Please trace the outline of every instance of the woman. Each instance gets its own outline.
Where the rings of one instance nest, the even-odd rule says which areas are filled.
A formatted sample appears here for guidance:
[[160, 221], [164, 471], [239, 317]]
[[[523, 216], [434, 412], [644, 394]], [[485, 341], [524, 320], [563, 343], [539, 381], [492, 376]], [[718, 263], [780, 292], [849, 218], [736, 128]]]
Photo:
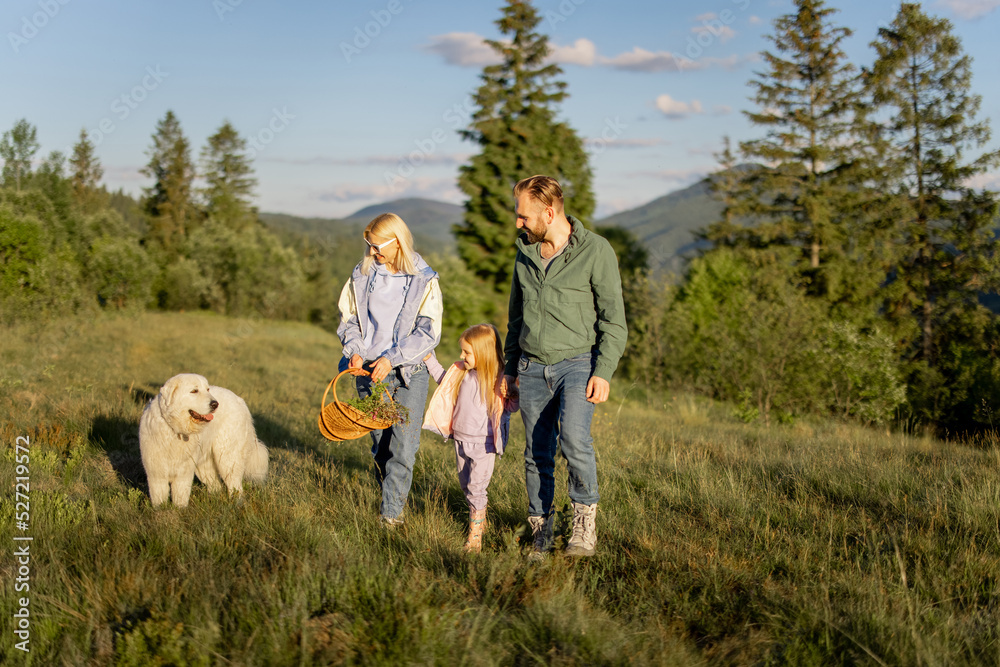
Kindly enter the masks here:
[[371, 374], [357, 376], [357, 389], [361, 396], [371, 395], [371, 382], [384, 382], [393, 394], [394, 399], [409, 410], [409, 422], [372, 432], [372, 451], [382, 492], [381, 517], [388, 526], [399, 525], [411, 484], [429, 382], [429, 374], [422, 360], [439, 344], [441, 332], [442, 300], [437, 275], [413, 249], [412, 236], [404, 221], [392, 212], [374, 218], [364, 230], [367, 254], [354, 269], [340, 296], [341, 321], [337, 333], [343, 345], [341, 368], [369, 370]]

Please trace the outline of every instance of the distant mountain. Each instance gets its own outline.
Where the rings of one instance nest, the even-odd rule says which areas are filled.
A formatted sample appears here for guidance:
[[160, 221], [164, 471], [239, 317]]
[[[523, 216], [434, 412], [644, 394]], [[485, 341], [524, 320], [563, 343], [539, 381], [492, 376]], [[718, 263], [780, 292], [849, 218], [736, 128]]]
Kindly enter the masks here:
[[669, 272], [678, 275], [682, 274], [687, 260], [703, 242], [696, 241], [695, 233], [719, 218], [723, 205], [711, 196], [706, 178], [686, 188], [673, 192], [639, 207], [606, 217], [596, 222], [596, 227], [617, 226], [631, 231], [648, 248], [651, 268], [656, 272]]
[[[639, 207], [597, 220], [596, 226], [616, 226], [630, 230], [649, 250], [651, 268], [658, 272], [682, 273], [688, 256], [692, 255], [698, 246], [694, 233], [719, 218], [722, 207], [709, 193], [707, 179], [684, 189], [670, 193]], [[454, 253], [456, 245], [451, 226], [461, 222], [464, 210], [462, 206], [440, 201], [418, 198], [406, 198], [373, 205], [361, 209], [342, 219], [307, 218], [275, 213], [260, 213], [261, 220], [274, 230], [317, 238], [326, 235], [359, 234], [375, 216], [392, 211], [402, 217], [414, 234], [416, 249], [424, 253], [435, 252]]]
[[359, 223], [363, 227], [375, 217], [383, 213], [392, 212], [400, 216], [407, 224], [415, 238], [415, 244], [418, 251], [454, 252], [456, 245], [451, 226], [461, 223], [464, 211], [462, 206], [444, 202], [419, 198], [405, 198], [368, 206], [345, 218], [345, 222]]
[[360, 235], [365, 227], [374, 217], [387, 212], [396, 213], [405, 221], [413, 234], [417, 251], [425, 253], [433, 252], [454, 253], [456, 245], [451, 230], [452, 225], [461, 222], [464, 208], [460, 206], [440, 201], [416, 198], [407, 198], [377, 204], [363, 208], [342, 219], [324, 218], [306, 218], [280, 213], [260, 213], [259, 217], [268, 227], [278, 232], [316, 238], [332, 235], [340, 236], [352, 234]]
[[261, 212], [258, 217], [266, 226], [279, 233], [291, 233], [297, 235], [317, 238], [333, 234], [338, 236], [353, 233], [361, 233], [363, 225], [359, 226], [356, 222], [350, 222], [338, 219], [313, 217], [306, 218], [280, 213]]

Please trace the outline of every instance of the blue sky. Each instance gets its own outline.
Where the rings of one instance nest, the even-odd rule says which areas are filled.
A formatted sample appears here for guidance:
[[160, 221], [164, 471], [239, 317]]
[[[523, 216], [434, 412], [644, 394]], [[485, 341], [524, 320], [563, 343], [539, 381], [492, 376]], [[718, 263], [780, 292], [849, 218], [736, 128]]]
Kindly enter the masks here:
[[[0, 69], [5, 89], [0, 107], [0, 131], [24, 117], [37, 127], [43, 155], [53, 150], [69, 151], [83, 127], [93, 136], [109, 187], [137, 194], [150, 182], [140, 174], [157, 120], [173, 109], [197, 157], [207, 138], [227, 119], [254, 144], [259, 209], [308, 216], [339, 217], [376, 202], [412, 196], [462, 203], [455, 182], [458, 166], [475, 150], [455, 132], [466, 126], [481, 69], [493, 56], [481, 39], [499, 37], [495, 24], [503, 2], [445, 2], [438, 0], [379, 0], [360, 2], [249, 0], [5, 0], [0, 7]], [[713, 169], [723, 135], [739, 140], [760, 135], [740, 113], [753, 107], [748, 86], [775, 18], [792, 10], [791, 0], [712, 0], [696, 3], [667, 0], [535, 0], [570, 94], [558, 111], [589, 144], [599, 217], [640, 205], [689, 184]], [[993, 120], [992, 149], [1000, 145], [1000, 72], [996, 66], [1000, 0], [937, 0], [923, 4], [926, 12], [949, 19], [973, 62], [973, 87], [983, 98], [980, 116]], [[836, 21], [856, 32], [845, 46], [855, 64], [870, 64], [876, 27], [892, 21], [898, 2], [840, 0]], [[978, 184], [1000, 190], [1000, 175], [990, 174]]]

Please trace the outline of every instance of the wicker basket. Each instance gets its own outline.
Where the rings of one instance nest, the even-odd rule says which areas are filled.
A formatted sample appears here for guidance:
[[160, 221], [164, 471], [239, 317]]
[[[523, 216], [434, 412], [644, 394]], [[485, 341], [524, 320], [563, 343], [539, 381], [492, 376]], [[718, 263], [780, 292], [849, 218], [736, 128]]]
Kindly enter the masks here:
[[[346, 370], [337, 375], [330, 383], [324, 393], [318, 423], [321, 434], [326, 438], [333, 441], [343, 441], [356, 439], [361, 437], [373, 430], [388, 428], [393, 422], [374, 419], [346, 403], [339, 401], [336, 391], [336, 384], [340, 377], [352, 371]], [[333, 401], [327, 405], [326, 400], [331, 388], [333, 392]], [[367, 370], [354, 373], [368, 375]]]

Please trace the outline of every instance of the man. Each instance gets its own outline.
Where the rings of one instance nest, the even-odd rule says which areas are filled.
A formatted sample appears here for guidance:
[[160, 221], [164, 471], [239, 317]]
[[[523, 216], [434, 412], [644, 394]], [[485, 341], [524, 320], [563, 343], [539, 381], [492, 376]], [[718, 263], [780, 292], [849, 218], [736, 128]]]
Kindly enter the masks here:
[[542, 559], [552, 546], [554, 471], [557, 437], [568, 468], [568, 491], [574, 510], [572, 534], [565, 553], [572, 556], [592, 556], [596, 551], [596, 512], [599, 499], [595, 455], [590, 429], [595, 406], [609, 399], [610, 379], [626, 346], [627, 331], [617, 258], [608, 241], [585, 228], [580, 221], [565, 214], [561, 187], [554, 178], [538, 175], [522, 180], [514, 188], [517, 229], [524, 230], [516, 242], [518, 248], [509, 303], [509, 325], [505, 346], [505, 384], [519, 380], [520, 406], [526, 433], [525, 470], [533, 543], [532, 559]]

